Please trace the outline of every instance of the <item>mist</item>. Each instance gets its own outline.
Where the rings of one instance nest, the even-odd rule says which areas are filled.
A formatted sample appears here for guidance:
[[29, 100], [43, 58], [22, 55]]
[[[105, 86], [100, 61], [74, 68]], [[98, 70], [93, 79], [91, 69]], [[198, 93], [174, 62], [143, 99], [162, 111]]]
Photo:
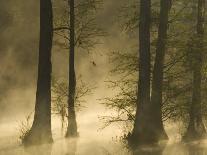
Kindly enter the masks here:
[[[33, 146], [25, 149], [19, 138], [21, 134], [21, 123], [24, 122], [27, 116], [32, 113], [32, 119], [35, 107], [36, 87], [38, 72], [39, 28], [39, 1], [31, 0], [1, 0], [0, 3], [0, 93], [0, 154], [5, 155], [60, 155], [114, 155], [146, 154], [159, 155], [169, 155], [177, 154], [184, 155], [207, 154], [207, 140], [202, 140], [187, 144], [180, 142], [181, 136], [179, 129], [179, 124], [172, 122], [167, 122], [165, 129], [169, 136], [169, 142], [165, 144], [160, 143], [160, 147], [155, 147], [151, 146], [137, 150], [131, 150], [120, 140], [124, 133], [122, 126], [117, 123], [103, 129], [104, 124], [100, 119], [101, 116], [113, 115], [117, 112], [107, 108], [101, 103], [103, 98], [115, 96], [118, 89], [111, 89], [106, 82], [116, 78], [116, 76], [112, 78], [109, 71], [114, 67], [109, 58], [110, 54], [116, 51], [127, 51], [133, 48], [137, 48], [138, 41], [135, 35], [129, 35], [130, 31], [126, 34], [118, 22], [120, 13], [119, 9], [128, 3], [124, 0], [104, 0], [103, 5], [96, 15], [96, 21], [101, 28], [106, 32], [106, 36], [101, 38], [101, 43], [96, 45], [95, 48], [88, 52], [78, 48], [75, 56], [76, 64], [75, 62], [76, 76], [81, 78], [84, 82], [95, 87], [91, 94], [85, 98], [86, 101], [77, 113], [78, 131], [80, 133], [79, 138], [65, 139], [61, 127], [61, 121], [60, 117], [56, 115], [52, 115], [52, 131], [54, 142], [53, 144], [46, 144], [39, 146]], [[58, 46], [54, 45], [52, 49], [52, 77], [58, 79], [68, 79], [68, 58], [69, 49], [63, 49]], [[54, 33], [54, 40], [58, 37]], [[134, 34], [139, 34], [136, 29]]]

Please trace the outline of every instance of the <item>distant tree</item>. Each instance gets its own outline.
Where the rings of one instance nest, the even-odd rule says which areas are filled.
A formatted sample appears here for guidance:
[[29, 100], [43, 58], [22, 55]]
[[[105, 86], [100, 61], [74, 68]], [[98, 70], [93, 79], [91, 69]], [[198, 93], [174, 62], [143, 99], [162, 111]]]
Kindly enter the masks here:
[[34, 144], [38, 144], [51, 142], [53, 141], [52, 137], [51, 126], [51, 73], [52, 69], [51, 62], [51, 52], [53, 36], [53, 23], [52, 4], [50, 0], [40, 0], [40, 31], [39, 52], [38, 77], [37, 84], [35, 111], [33, 124], [30, 130], [25, 136], [23, 139], [23, 144], [27, 145]]
[[204, 46], [204, 36], [205, 16], [205, 0], [198, 0], [197, 9], [198, 13], [197, 14], [197, 33], [194, 35], [192, 50], [191, 49], [192, 55], [192, 68], [193, 72], [192, 93], [192, 101], [189, 114], [190, 114], [190, 119], [188, 127], [186, 132], [183, 138], [185, 140], [193, 140], [198, 138], [202, 138], [206, 133], [206, 131], [202, 118], [202, 109], [201, 105], [202, 101], [201, 90], [202, 90], [201, 85], [203, 74], [202, 76], [203, 60], [204, 52], [203, 54]]
[[69, 15], [70, 21], [70, 37], [69, 60], [69, 81], [68, 92], [69, 90], [68, 97], [68, 126], [66, 134], [66, 137], [74, 137], [78, 136], [77, 126], [75, 108], [75, 99], [76, 83], [75, 66], [75, 29], [75, 13], [74, 9], [75, 5], [74, 4], [74, 0], [70, 0], [69, 3], [70, 11], [70, 17]]

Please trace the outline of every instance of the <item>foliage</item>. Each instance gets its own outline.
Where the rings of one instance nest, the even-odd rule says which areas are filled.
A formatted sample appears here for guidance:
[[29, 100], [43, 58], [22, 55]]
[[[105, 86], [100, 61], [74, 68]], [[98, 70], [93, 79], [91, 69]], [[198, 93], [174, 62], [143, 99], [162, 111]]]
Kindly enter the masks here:
[[25, 137], [29, 132], [31, 128], [32, 124], [31, 117], [33, 113], [34, 112], [30, 113], [30, 114], [26, 116], [24, 121], [21, 121], [20, 125], [19, 126], [19, 131], [20, 133], [19, 138], [22, 142], [23, 141]]
[[[78, 48], [85, 50], [88, 52], [101, 42], [99, 38], [105, 35], [105, 33], [97, 24], [97, 19], [96, 15], [102, 4], [102, 0], [77, 0], [75, 4], [75, 47]], [[54, 2], [56, 7], [54, 9], [56, 13], [54, 17], [54, 31], [56, 35], [55, 45], [68, 49], [70, 40], [69, 36], [70, 32], [69, 21], [69, 10], [68, 6], [67, 1], [57, 1], [59, 2]]]
[[[64, 124], [66, 119], [64, 119], [68, 117], [68, 106], [67, 102], [68, 96], [68, 84], [64, 81], [66, 80], [61, 80], [53, 79], [52, 84], [52, 114], [59, 115], [63, 124], [62, 125]], [[79, 110], [85, 106], [81, 105], [87, 101], [85, 99], [90, 95], [91, 95], [95, 87], [82, 81], [81, 77], [80, 76], [77, 80], [76, 92], [75, 97], [75, 106], [76, 110]]]
[[[172, 10], [170, 14], [168, 32], [167, 49], [164, 67], [164, 79], [162, 114], [164, 122], [168, 121], [181, 121], [187, 123], [189, 119], [189, 113], [192, 93], [192, 69], [195, 65], [193, 62], [196, 53], [192, 53], [191, 51], [196, 51], [193, 43], [197, 42], [194, 36], [196, 29], [195, 27], [196, 23], [195, 16], [193, 16], [195, 7], [193, 1], [179, 0], [173, 2]], [[113, 97], [104, 98], [102, 102], [106, 107], [112, 110], [116, 113], [111, 116], [102, 116], [101, 119], [104, 123], [104, 128], [114, 123], [121, 123], [125, 126], [132, 126], [134, 121], [137, 98], [137, 77], [139, 68], [138, 67], [138, 57], [137, 55], [138, 47], [135, 49], [129, 49], [128, 51], [114, 52], [110, 55], [110, 60], [114, 67], [111, 71], [110, 74], [113, 80], [108, 82], [110, 88], [114, 89], [116, 93]], [[129, 15], [121, 16], [121, 20], [127, 31], [137, 31], [138, 25], [138, 12], [132, 13], [134, 8], [138, 8], [138, 4], [133, 1], [133, 5], [126, 6], [133, 8], [129, 11], [123, 13], [125, 14], [129, 13]], [[159, 13], [159, 5], [155, 0], [152, 6], [152, 10], [153, 24], [151, 30], [152, 35], [151, 42], [152, 60], [151, 64], [154, 64], [154, 55], [157, 39], [157, 26], [156, 22], [158, 21]], [[202, 93], [203, 100], [202, 101], [202, 108], [203, 116], [206, 116], [206, 106], [205, 102], [206, 94]], [[204, 76], [202, 88], [202, 92], [205, 92], [206, 88], [206, 81]], [[204, 65], [203, 74], [205, 76], [205, 63]], [[202, 57], [205, 58], [205, 53]], [[131, 129], [129, 128], [127, 132]]]

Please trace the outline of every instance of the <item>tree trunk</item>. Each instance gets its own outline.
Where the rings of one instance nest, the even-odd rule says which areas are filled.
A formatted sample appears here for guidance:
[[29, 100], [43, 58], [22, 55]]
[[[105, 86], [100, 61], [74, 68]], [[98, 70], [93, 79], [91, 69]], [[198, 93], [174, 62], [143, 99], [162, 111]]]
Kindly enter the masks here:
[[135, 120], [134, 127], [132, 132], [133, 133], [129, 135], [128, 139], [130, 144], [148, 144], [154, 141], [154, 132], [151, 130], [154, 130], [151, 125], [151, 121], [149, 113], [150, 103], [150, 34], [151, 12], [151, 0], [140, 0], [140, 15], [139, 36], [139, 73], [138, 90], [138, 94], [137, 107]]
[[69, 63], [69, 82], [68, 91], [69, 89], [68, 98], [68, 126], [66, 134], [66, 137], [76, 137], [78, 136], [77, 127], [76, 117], [75, 108], [75, 96], [76, 84], [75, 67], [74, 61], [75, 57], [75, 43], [74, 45], [75, 39], [75, 21], [74, 4], [74, 0], [69, 0], [68, 3], [68, 4], [70, 8], [70, 12], [69, 17], [70, 15], [70, 40]]
[[39, 52], [38, 77], [37, 84], [36, 98], [35, 111], [34, 119], [32, 127], [28, 133], [23, 140], [24, 145], [37, 144], [52, 142], [51, 121], [51, 73], [52, 69], [51, 60], [51, 51], [52, 47], [53, 31], [53, 24], [52, 5], [51, 0], [40, 0], [40, 31]]
[[206, 133], [206, 130], [202, 120], [201, 105], [202, 98], [201, 95], [201, 90], [202, 70], [202, 62], [203, 64], [202, 57], [202, 53], [204, 49], [204, 35], [205, 9], [205, 0], [198, 0], [198, 6], [197, 25], [197, 34], [196, 39], [197, 37], [195, 44], [196, 42], [196, 48], [194, 52], [193, 58], [194, 62], [193, 69], [193, 86], [192, 99], [192, 103], [190, 109], [190, 121], [186, 132], [183, 138], [184, 141], [194, 140], [202, 138]]
[[161, 0], [160, 3], [160, 16], [159, 20], [158, 39], [156, 51], [156, 54], [153, 72], [152, 89], [151, 99], [152, 109], [153, 110], [152, 112], [154, 120], [152, 123], [154, 123], [154, 130], [157, 136], [157, 139], [168, 139], [168, 137], [164, 129], [163, 123], [162, 120], [162, 101], [163, 81], [163, 73], [164, 61], [166, 49], [167, 34], [168, 24], [168, 17], [171, 6], [171, 0]]

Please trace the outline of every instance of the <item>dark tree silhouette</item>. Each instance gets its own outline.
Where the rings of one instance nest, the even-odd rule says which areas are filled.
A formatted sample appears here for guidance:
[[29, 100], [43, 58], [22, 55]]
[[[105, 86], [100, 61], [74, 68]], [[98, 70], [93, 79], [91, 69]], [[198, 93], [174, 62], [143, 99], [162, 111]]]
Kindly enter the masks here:
[[151, 99], [152, 109], [153, 110], [152, 113], [154, 120], [152, 123], [154, 123], [154, 130], [157, 136], [158, 136], [157, 139], [168, 139], [168, 137], [164, 129], [162, 118], [162, 107], [163, 99], [162, 101], [163, 85], [163, 77], [164, 61], [166, 49], [167, 34], [168, 24], [168, 17], [171, 6], [171, 0], [161, 0], [160, 3], [160, 16], [159, 21], [158, 36], [158, 40], [156, 50], [156, 54], [153, 72], [152, 87]]
[[52, 5], [51, 0], [40, 0], [40, 31], [39, 52], [38, 77], [37, 84], [36, 98], [35, 111], [33, 124], [29, 132], [26, 134], [24, 140], [23, 138], [23, 142], [25, 145], [34, 144], [38, 144], [52, 142], [51, 121], [51, 73], [52, 69], [51, 60], [51, 53], [53, 34], [53, 22]]
[[69, 90], [68, 97], [68, 126], [66, 134], [66, 137], [77, 137], [78, 135], [76, 118], [75, 107], [75, 95], [76, 83], [75, 66], [74, 62], [75, 54], [75, 21], [74, 4], [74, 0], [69, 0], [68, 3], [68, 4], [70, 8], [69, 14], [70, 22], [70, 40], [69, 57], [69, 81], [68, 92]]
[[192, 101], [192, 103], [190, 109], [190, 121], [186, 132], [183, 138], [184, 141], [193, 140], [198, 138], [202, 138], [206, 133], [206, 131], [202, 120], [201, 105], [202, 100], [201, 91], [202, 71], [203, 60], [204, 40], [204, 33], [205, 13], [205, 0], [198, 0], [197, 25], [197, 33], [195, 37], [196, 38], [194, 41], [195, 47], [192, 52], [193, 52], [193, 67], [192, 65], [193, 72]]
[[167, 33], [168, 25], [168, 19], [169, 11], [171, 7], [171, 0], [160, 0], [160, 15], [159, 19], [158, 40], [156, 50], [156, 54], [154, 67], [153, 74], [152, 87], [152, 91], [151, 102], [150, 99], [150, 30], [151, 12], [150, 1], [141, 1], [140, 8], [140, 24], [139, 29], [140, 41], [139, 45], [140, 47], [139, 62], [140, 60], [139, 67], [139, 74], [138, 93], [137, 110], [135, 118], [135, 123], [134, 128], [131, 135], [133, 143], [144, 144], [155, 143], [162, 139], [168, 139], [167, 135], [164, 129], [162, 118], [162, 90], [163, 76], [164, 60], [166, 48]]
[[138, 90], [138, 94], [137, 107], [134, 126], [133, 130], [131, 135], [129, 135], [129, 142], [133, 144], [136, 143], [142, 144], [152, 142], [154, 138], [153, 131], [151, 124], [151, 121], [149, 113], [150, 105], [150, 39], [151, 7], [151, 0], [141, 0], [140, 3], [140, 15], [139, 36], [139, 73]]

